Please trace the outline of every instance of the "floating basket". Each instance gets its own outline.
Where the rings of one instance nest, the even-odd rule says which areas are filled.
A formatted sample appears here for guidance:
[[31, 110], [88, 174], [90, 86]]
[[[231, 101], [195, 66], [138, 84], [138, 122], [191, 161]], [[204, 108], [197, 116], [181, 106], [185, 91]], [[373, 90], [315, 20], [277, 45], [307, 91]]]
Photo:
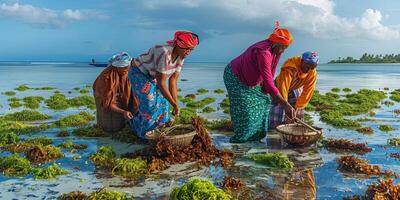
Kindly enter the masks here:
[[323, 128], [313, 127], [319, 131], [317, 132], [313, 131], [306, 127], [300, 124], [294, 123], [296, 124], [288, 124], [280, 125], [276, 127], [277, 131], [281, 133], [282, 135], [283, 140], [287, 143], [292, 146], [310, 146], [310, 145], [315, 143], [322, 135]]
[[156, 140], [157, 138], [161, 138], [162, 140], [175, 146], [186, 146], [190, 145], [195, 135], [197, 134], [194, 127], [191, 125], [175, 125], [175, 126], [167, 128], [165, 130], [154, 132], [156, 133], [150, 134], [146, 134], [146, 138], [152, 140]]

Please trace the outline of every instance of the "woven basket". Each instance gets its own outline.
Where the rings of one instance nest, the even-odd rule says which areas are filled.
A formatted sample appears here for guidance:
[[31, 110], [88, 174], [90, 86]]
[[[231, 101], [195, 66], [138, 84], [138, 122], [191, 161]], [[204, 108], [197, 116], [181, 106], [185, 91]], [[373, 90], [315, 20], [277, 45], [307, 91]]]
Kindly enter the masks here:
[[[154, 140], [162, 136], [162, 140], [175, 146], [186, 146], [190, 145], [195, 135], [197, 134], [194, 127], [191, 125], [176, 125], [172, 127], [167, 129], [161, 133], [162, 134], [157, 133], [153, 135], [146, 135], [146, 139]], [[178, 131], [181, 130], [189, 131], [186, 133], [177, 135], [173, 135], [174, 132]]]
[[313, 127], [316, 129], [320, 131], [318, 132], [313, 131], [306, 127], [300, 124], [285, 124], [277, 127], [276, 128], [281, 134], [284, 141], [290, 145], [293, 146], [310, 146], [310, 145], [315, 143], [322, 135], [323, 128]]

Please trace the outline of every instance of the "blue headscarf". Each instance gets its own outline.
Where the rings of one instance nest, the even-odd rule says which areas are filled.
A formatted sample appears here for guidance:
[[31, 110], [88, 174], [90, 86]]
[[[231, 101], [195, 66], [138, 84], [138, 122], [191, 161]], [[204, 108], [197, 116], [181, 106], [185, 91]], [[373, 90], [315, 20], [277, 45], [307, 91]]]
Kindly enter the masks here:
[[302, 59], [305, 63], [309, 64], [313, 64], [317, 65], [319, 62], [319, 58], [318, 54], [314, 51], [311, 52], [309, 51], [302, 53]]
[[122, 53], [114, 55], [109, 61], [109, 65], [110, 64], [115, 67], [125, 67], [130, 66], [131, 60], [132, 62], [132, 57], [126, 52], [122, 52]]

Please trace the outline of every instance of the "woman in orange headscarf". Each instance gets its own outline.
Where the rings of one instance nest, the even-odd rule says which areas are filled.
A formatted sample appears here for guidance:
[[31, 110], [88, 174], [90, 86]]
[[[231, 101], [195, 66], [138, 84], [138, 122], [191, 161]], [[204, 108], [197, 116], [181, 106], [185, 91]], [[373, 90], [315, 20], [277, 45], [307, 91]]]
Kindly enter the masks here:
[[268, 129], [268, 113], [271, 102], [270, 96], [284, 106], [288, 116], [293, 116], [294, 110], [291, 105], [284, 99], [275, 85], [273, 80], [277, 65], [281, 55], [292, 42], [292, 37], [289, 31], [283, 28], [279, 28], [279, 24], [277, 23], [273, 33], [266, 39], [256, 43], [251, 46], [243, 53], [230, 62], [225, 69], [224, 76], [224, 82], [228, 92], [230, 103], [230, 111], [235, 135], [231, 138], [231, 142], [243, 142], [262, 139], [265, 136]]
[[157, 45], [153, 47], [146, 53], [133, 60], [131, 69], [129, 72], [129, 79], [131, 83], [133, 92], [139, 101], [138, 111], [129, 122], [130, 127], [139, 137], [143, 138], [153, 130], [169, 121], [170, 117], [169, 110], [170, 104], [173, 108], [172, 114], [177, 115], [179, 111], [177, 89], [177, 82], [184, 60], [199, 43], [199, 39], [197, 35], [189, 31], [177, 31], [174, 36], [174, 39], [163, 44]]

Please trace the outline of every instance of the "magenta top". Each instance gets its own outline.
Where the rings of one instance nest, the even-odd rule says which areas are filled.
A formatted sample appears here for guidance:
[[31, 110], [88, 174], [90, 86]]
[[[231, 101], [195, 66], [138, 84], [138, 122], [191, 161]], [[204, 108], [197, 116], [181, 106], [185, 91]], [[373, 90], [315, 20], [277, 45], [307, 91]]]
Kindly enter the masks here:
[[239, 56], [232, 60], [230, 64], [232, 71], [236, 76], [243, 84], [248, 86], [253, 87], [257, 85], [262, 84], [263, 88], [263, 92], [269, 94], [276, 94], [280, 93], [274, 83], [274, 76], [281, 54], [278, 55], [272, 54], [272, 42], [268, 40], [263, 40], [252, 45], [244, 52]]

